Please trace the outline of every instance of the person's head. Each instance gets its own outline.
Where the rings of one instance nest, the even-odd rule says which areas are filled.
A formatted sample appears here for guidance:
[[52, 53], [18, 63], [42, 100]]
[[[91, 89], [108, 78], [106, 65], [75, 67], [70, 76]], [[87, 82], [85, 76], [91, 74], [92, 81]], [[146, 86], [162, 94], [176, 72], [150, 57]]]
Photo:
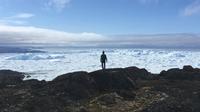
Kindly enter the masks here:
[[105, 54], [105, 51], [103, 51], [102, 54]]

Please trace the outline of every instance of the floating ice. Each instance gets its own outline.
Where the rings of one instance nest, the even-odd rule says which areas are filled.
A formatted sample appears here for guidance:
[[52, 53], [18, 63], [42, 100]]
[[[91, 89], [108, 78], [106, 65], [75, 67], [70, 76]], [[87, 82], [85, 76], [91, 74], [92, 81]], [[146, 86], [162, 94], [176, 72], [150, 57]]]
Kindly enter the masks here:
[[[15, 54], [0, 54], [0, 69], [9, 69], [24, 72], [30, 73], [31, 78], [35, 78], [41, 80], [45, 79], [46, 80], [51, 80], [57, 76], [65, 73], [77, 71], [86, 71], [90, 72], [101, 68], [100, 61], [100, 56], [103, 49], [56, 49], [54, 50], [49, 50], [49, 53], [31, 53], [19, 54], [21, 53]], [[177, 50], [155, 49], [104, 49], [107, 55], [108, 59], [107, 68], [115, 68], [132, 66], [136, 66], [141, 68], [145, 68], [149, 71], [153, 73], [158, 73], [162, 71], [162, 70], [166, 70], [172, 68], [181, 68], [185, 65], [191, 65], [194, 67], [200, 67], [200, 51], [182, 50]]]
[[66, 57], [63, 55], [55, 54], [57, 55], [53, 54], [40, 54], [34, 53], [30, 53], [28, 54], [21, 54], [7, 58], [7, 60], [47, 60], [58, 59], [62, 59]]

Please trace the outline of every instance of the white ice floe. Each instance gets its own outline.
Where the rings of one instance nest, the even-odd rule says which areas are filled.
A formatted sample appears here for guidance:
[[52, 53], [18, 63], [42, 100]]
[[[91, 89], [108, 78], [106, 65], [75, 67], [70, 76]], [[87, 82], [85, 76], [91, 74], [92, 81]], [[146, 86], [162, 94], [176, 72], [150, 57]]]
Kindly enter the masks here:
[[[0, 69], [8, 69], [20, 71], [30, 73], [31, 78], [35, 78], [41, 80], [45, 79], [46, 80], [51, 80], [57, 76], [66, 73], [76, 71], [93, 71], [101, 68], [100, 63], [100, 56], [103, 49], [61, 49], [51, 50], [49, 53], [44, 53], [12, 54], [0, 54]], [[110, 68], [121, 67], [136, 66], [141, 68], [145, 68], [149, 71], [153, 73], [158, 73], [162, 70], [166, 70], [172, 68], [181, 68], [185, 65], [191, 65], [194, 67], [200, 67], [200, 51], [184, 50], [177, 50], [155, 49], [107, 49], [106, 52], [108, 59], [107, 67]]]
[[63, 55], [59, 55], [55, 54], [57, 55], [53, 54], [55, 55], [44, 54], [40, 54], [30, 53], [26, 53], [28, 54], [23, 54], [12, 56], [6, 59], [9, 60], [47, 60], [58, 59], [62, 59], [66, 57]]

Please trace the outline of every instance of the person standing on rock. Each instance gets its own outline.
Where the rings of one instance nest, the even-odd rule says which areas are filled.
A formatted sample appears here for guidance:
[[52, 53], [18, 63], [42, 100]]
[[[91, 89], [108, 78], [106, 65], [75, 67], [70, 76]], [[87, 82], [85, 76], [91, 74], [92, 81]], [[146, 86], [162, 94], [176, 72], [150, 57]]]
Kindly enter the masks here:
[[102, 67], [102, 69], [106, 69], [106, 67], [107, 57], [104, 51], [103, 51], [100, 59]]

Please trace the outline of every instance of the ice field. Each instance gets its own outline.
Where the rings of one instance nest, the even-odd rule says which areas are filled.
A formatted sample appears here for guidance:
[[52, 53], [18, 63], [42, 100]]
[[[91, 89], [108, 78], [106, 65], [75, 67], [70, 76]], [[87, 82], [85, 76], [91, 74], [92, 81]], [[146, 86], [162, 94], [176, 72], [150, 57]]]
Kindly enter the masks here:
[[[88, 71], [88, 72], [96, 70], [101, 69], [100, 62], [100, 56], [103, 49], [83, 49], [48, 49], [46, 53], [0, 53], [0, 69], [7, 69], [14, 70], [22, 72], [30, 73], [31, 78], [42, 80], [51, 80], [57, 76], [66, 73], [77, 71]], [[153, 73], [158, 73], [162, 71], [162, 70], [166, 70], [172, 68], [181, 68], [185, 65], [191, 65], [194, 67], [200, 67], [200, 51], [196, 50], [180, 50], [158, 49], [105, 49], [106, 54], [108, 58], [107, 68], [118, 68], [123, 67], [136, 66], [140, 68], [144, 68]]]

